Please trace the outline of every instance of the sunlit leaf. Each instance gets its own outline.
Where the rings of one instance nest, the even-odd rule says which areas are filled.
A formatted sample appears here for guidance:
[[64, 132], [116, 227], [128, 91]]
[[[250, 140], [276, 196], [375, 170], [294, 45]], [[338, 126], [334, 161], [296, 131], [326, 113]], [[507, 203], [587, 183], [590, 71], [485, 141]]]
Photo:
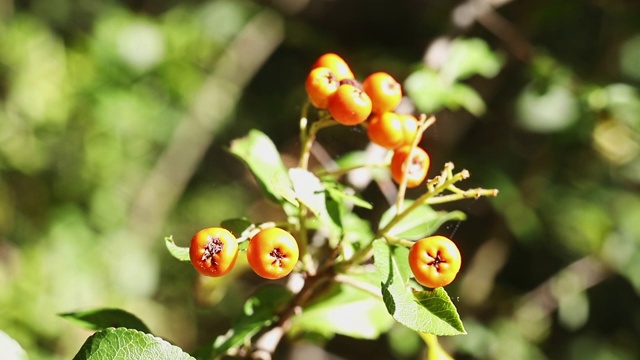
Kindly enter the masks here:
[[181, 247], [176, 245], [174, 241], [172, 236], [168, 236], [170, 237], [165, 237], [165, 245], [169, 251], [172, 256], [181, 261], [190, 261], [189, 251], [189, 247]]
[[119, 309], [106, 309], [95, 309], [84, 311], [60, 314], [63, 317], [79, 325], [91, 330], [103, 330], [107, 328], [122, 327], [147, 333], [151, 333], [146, 325], [136, 316], [126, 311]]
[[[432, 234], [444, 223], [448, 221], [462, 221], [466, 219], [466, 215], [462, 212], [457, 210], [450, 212], [440, 211], [436, 211], [426, 204], [417, 208], [391, 228], [387, 234], [404, 239], [411, 240], [418, 240], [424, 237]], [[396, 206], [391, 206], [381, 217], [379, 228], [381, 229], [391, 222], [396, 215]], [[404, 210], [414, 202], [411, 200], [405, 200], [403, 207]]]
[[568, 88], [563, 85], [557, 84], [553, 84], [542, 91], [536, 88], [533, 83], [527, 86], [518, 98], [516, 106], [518, 124], [525, 129], [533, 132], [546, 133], [554, 132], [564, 130], [578, 121], [579, 115], [578, 101], [575, 94]]
[[457, 38], [451, 41], [447, 60], [444, 64], [441, 72], [446, 79], [451, 79], [462, 80], [476, 74], [489, 78], [495, 76], [500, 70], [503, 61], [502, 57], [490, 49], [488, 45], [484, 40], [477, 38], [472, 38], [468, 39], [462, 38]]
[[344, 215], [342, 220], [343, 232], [343, 241], [353, 245], [356, 250], [366, 246], [374, 237], [373, 231], [369, 222], [361, 218], [353, 212], [349, 212]]
[[454, 108], [459, 106], [476, 116], [482, 115], [486, 110], [485, 103], [478, 93], [472, 88], [465, 84], [457, 83], [452, 86], [449, 97], [449, 101], [452, 103], [450, 108]]
[[449, 95], [449, 85], [445, 84], [437, 73], [431, 69], [425, 67], [416, 71], [407, 77], [404, 84], [404, 89], [416, 105], [421, 112], [429, 114], [441, 109], [445, 104]]
[[326, 189], [329, 196], [336, 200], [340, 200], [345, 201], [351, 203], [355, 206], [367, 209], [372, 209], [373, 205], [369, 202], [356, 195], [349, 194], [345, 192], [344, 193], [344, 189], [339, 189], [335, 187], [327, 187]]
[[234, 236], [238, 238], [242, 235], [244, 231], [253, 226], [252, 222], [245, 218], [236, 218], [234, 219], [228, 219], [221, 222], [221, 227], [222, 227], [230, 231]]
[[109, 328], [98, 332], [89, 337], [76, 355], [72, 360], [111, 360], [115, 359], [122, 360], [170, 360], [195, 359], [188, 354], [184, 352], [179, 348], [162, 339], [140, 331], [123, 328]]
[[204, 346], [197, 351], [195, 355], [198, 359], [212, 359], [224, 354], [231, 349], [239, 346], [258, 332], [265, 327], [273, 323], [277, 318], [276, 311], [291, 298], [292, 293], [283, 287], [274, 285], [269, 285], [260, 288], [257, 292], [246, 300], [243, 313], [234, 321], [231, 329], [224, 335], [219, 336], [210, 344]]
[[237, 139], [232, 142], [229, 150], [246, 164], [266, 197], [277, 203], [282, 203], [284, 200], [281, 189], [291, 187], [291, 182], [287, 174], [287, 170], [282, 161], [279, 153], [276, 147], [268, 136], [258, 130], [253, 129], [245, 137]]
[[[365, 339], [375, 339], [388, 330], [393, 323], [393, 318], [389, 316], [381, 299], [365, 291], [346, 284], [339, 284], [327, 295], [323, 297], [307, 308], [298, 316], [292, 319], [292, 331], [295, 333], [299, 331], [309, 331], [321, 334], [326, 338], [330, 338], [336, 334]], [[360, 282], [379, 291], [376, 277], [365, 275], [351, 276], [354, 282]]]
[[[298, 168], [293, 168], [289, 170], [289, 175], [293, 184], [294, 194], [297, 200], [305, 205], [328, 229], [335, 236], [339, 236], [340, 232], [340, 222], [339, 215], [334, 211], [332, 215], [327, 207], [326, 190], [324, 184], [312, 173], [306, 169]], [[340, 209], [332, 209], [337, 211]]]

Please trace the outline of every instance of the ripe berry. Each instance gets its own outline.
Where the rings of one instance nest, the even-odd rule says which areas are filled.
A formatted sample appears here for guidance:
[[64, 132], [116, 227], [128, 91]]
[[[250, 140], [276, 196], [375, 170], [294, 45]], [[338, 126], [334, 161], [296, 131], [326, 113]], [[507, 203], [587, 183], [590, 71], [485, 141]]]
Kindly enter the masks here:
[[354, 79], [354, 75], [347, 63], [338, 55], [334, 53], [326, 53], [319, 57], [311, 68], [324, 67], [329, 68], [335, 75], [339, 81], [346, 79]]
[[397, 114], [390, 112], [386, 112], [374, 115], [369, 122], [369, 125], [367, 130], [369, 139], [373, 142], [383, 147], [391, 150], [397, 148], [405, 143], [405, 136], [403, 126], [403, 122]]
[[288, 232], [279, 228], [269, 228], [260, 231], [250, 239], [247, 249], [247, 258], [250, 266], [258, 276], [268, 279], [279, 279], [286, 276], [291, 272], [298, 261], [299, 255], [299, 251], [297, 243], [294, 237]]
[[[402, 146], [394, 151], [390, 167], [392, 177], [396, 183], [400, 184], [405, 176], [405, 170], [406, 168], [407, 183], [407, 187], [410, 188], [416, 187], [422, 183], [426, 177], [430, 164], [430, 159], [427, 153], [421, 148], [417, 147], [411, 152], [411, 146]], [[412, 155], [405, 168], [405, 161], [408, 157], [410, 152]]]
[[356, 86], [349, 84], [342, 84], [334, 94], [329, 97], [328, 106], [329, 111], [333, 118], [339, 123], [345, 125], [356, 125], [365, 121], [371, 113], [371, 101], [367, 94]]
[[197, 232], [193, 237], [190, 244], [190, 259], [195, 269], [203, 275], [207, 276], [216, 277], [224, 275], [230, 271], [235, 264], [238, 253], [238, 245], [235, 236], [225, 229], [217, 227], [203, 229]]
[[432, 236], [420, 240], [413, 244], [409, 253], [409, 264], [417, 282], [427, 287], [433, 288], [445, 286], [451, 283], [455, 278], [461, 267], [461, 256], [457, 247], [454, 242], [447, 238], [442, 236]]
[[407, 114], [398, 114], [399, 119], [400, 119], [403, 132], [403, 136], [404, 140], [401, 145], [408, 145], [412, 144], [416, 135], [418, 131], [418, 121], [415, 116]]
[[384, 72], [377, 72], [368, 76], [362, 83], [363, 89], [369, 96], [371, 98], [373, 106], [372, 111], [377, 114], [389, 111], [393, 111], [399, 104], [402, 98], [402, 89], [400, 84], [390, 75]]
[[317, 109], [327, 109], [328, 105], [328, 100], [331, 95], [336, 92], [340, 85], [340, 82], [330, 69], [323, 67], [317, 67], [319, 68], [312, 69], [308, 75], [305, 84], [305, 88], [311, 102]]

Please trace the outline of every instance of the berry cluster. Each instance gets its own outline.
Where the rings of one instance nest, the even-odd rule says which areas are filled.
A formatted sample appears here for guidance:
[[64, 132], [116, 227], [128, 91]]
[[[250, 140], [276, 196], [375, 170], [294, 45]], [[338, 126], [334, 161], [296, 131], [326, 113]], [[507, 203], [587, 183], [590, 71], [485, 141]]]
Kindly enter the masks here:
[[[431, 159], [425, 150], [417, 146], [428, 124], [425, 117], [418, 119], [414, 116], [395, 112], [402, 99], [402, 87], [392, 76], [384, 72], [377, 72], [370, 75], [361, 83], [356, 80], [348, 64], [339, 56], [333, 53], [326, 53], [315, 62], [306, 79], [305, 86], [310, 102], [328, 122], [349, 126], [361, 125], [366, 126], [369, 140], [393, 152], [389, 165], [392, 178], [396, 182], [410, 188], [419, 186], [426, 179]], [[253, 229], [247, 236], [242, 236], [243, 241], [248, 239], [246, 254], [249, 265], [257, 275], [267, 279], [280, 279], [291, 273], [298, 262], [300, 255], [297, 241], [288, 231], [274, 227]], [[446, 286], [454, 280], [461, 266], [461, 256], [454, 242], [442, 236], [430, 236], [414, 242], [397, 239], [397, 243], [410, 247], [408, 262], [417, 282], [431, 288]], [[234, 266], [239, 253], [238, 239], [227, 229], [220, 227], [212, 227], [198, 231], [192, 238], [188, 255], [196, 270], [203, 275], [215, 277], [226, 275]], [[430, 191], [434, 191], [432, 181], [426, 184]]]
[[[248, 263], [255, 273], [266, 279], [279, 279], [286, 276], [291, 272], [298, 261], [299, 251], [295, 238], [288, 232], [279, 228], [266, 228], [253, 235], [249, 241], [246, 251]], [[235, 265], [239, 252], [238, 243], [236, 237], [226, 229], [219, 227], [213, 227], [200, 230], [192, 238], [189, 250], [190, 259], [195, 269], [204, 276], [218, 277], [227, 274]]]
[[385, 72], [376, 72], [366, 77], [362, 83], [357, 81], [347, 63], [338, 54], [328, 53], [321, 56], [314, 64], [306, 79], [305, 87], [311, 104], [319, 110], [326, 110], [337, 123], [349, 126], [362, 124], [367, 126], [367, 133], [370, 141], [390, 150], [395, 150], [391, 163], [392, 178], [398, 183], [402, 183], [406, 174], [408, 187], [418, 187], [426, 177], [430, 163], [429, 155], [421, 148], [411, 148], [418, 135], [419, 120], [411, 114], [401, 114], [394, 112], [402, 100], [402, 87], [392, 76]]
[[[413, 115], [394, 112], [402, 100], [402, 86], [387, 72], [376, 72], [366, 77], [362, 83], [358, 82], [347, 63], [338, 54], [328, 53], [317, 59], [307, 77], [305, 87], [311, 104], [320, 111], [326, 110], [337, 123], [349, 126], [361, 124], [367, 126], [367, 133], [370, 141], [393, 152], [390, 167], [393, 180], [399, 184], [405, 182], [408, 188], [417, 187], [426, 179], [430, 164], [430, 158], [425, 150], [416, 146], [422, 135], [419, 129], [420, 121]], [[417, 281], [422, 285], [433, 288], [447, 285], [454, 280], [461, 266], [461, 256], [454, 242], [442, 236], [431, 236], [415, 242], [411, 247], [409, 258], [409, 265]]]

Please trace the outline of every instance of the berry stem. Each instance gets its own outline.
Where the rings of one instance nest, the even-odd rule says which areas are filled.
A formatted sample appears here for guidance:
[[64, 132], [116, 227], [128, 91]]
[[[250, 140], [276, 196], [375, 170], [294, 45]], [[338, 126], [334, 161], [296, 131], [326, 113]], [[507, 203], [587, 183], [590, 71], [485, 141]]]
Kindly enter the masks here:
[[[310, 102], [308, 101], [302, 106], [300, 121], [300, 135], [301, 149], [299, 163], [299, 167], [303, 169], [308, 169], [310, 155], [313, 143], [319, 130], [337, 123], [329, 117], [322, 117], [318, 120], [312, 123], [309, 129], [308, 113], [310, 106]], [[308, 214], [308, 208], [303, 203], [299, 202], [298, 225], [298, 243], [300, 251], [300, 259], [306, 272], [313, 275], [316, 271], [312, 257], [308, 250], [308, 233], [306, 225], [306, 218]]]
[[414, 244], [414, 242], [409, 240], [399, 238], [388, 234], [383, 234], [384, 238], [386, 239], [389, 244], [394, 244], [403, 246], [409, 248]]
[[470, 198], [478, 198], [482, 196], [489, 196], [494, 197], [498, 195], [498, 189], [488, 189], [479, 188], [475, 189], [471, 189], [457, 193], [444, 195], [430, 198], [425, 203], [430, 205], [434, 204], [438, 204], [460, 200]]
[[309, 106], [309, 102], [307, 102], [304, 107], [300, 121], [300, 134], [301, 150], [299, 162], [299, 167], [303, 169], [308, 169], [308, 165], [312, 146], [315, 140], [317, 132], [321, 129], [327, 127], [337, 124], [331, 117], [323, 117], [312, 123], [310, 128], [308, 128], [308, 121], [307, 114]]
[[[375, 234], [374, 239], [384, 238], [391, 243], [399, 244], [409, 247], [412, 245], [406, 240], [398, 239], [388, 234], [391, 229], [417, 208], [426, 204], [437, 204], [455, 201], [468, 198], [484, 196], [497, 196], [498, 190], [494, 189], [475, 189], [464, 191], [460, 193], [458, 188], [450, 188], [456, 183], [471, 176], [467, 170], [463, 170], [453, 175], [454, 164], [449, 162], [445, 164], [441, 174], [427, 181], [427, 187], [428, 191], [421, 196], [405, 209], [400, 210], [392, 220]], [[339, 272], [367, 260], [372, 256], [373, 250], [373, 240], [367, 245], [354, 254], [352, 258], [340, 265]], [[436, 197], [435, 196], [447, 190], [455, 193]]]
[[382, 300], [382, 294], [380, 290], [380, 287], [372, 285], [369, 283], [360, 280], [351, 276], [343, 274], [336, 274], [334, 278], [335, 281], [352, 287], [363, 291], [369, 294], [378, 299]]
[[396, 213], [400, 213], [401, 211], [406, 193], [408, 178], [408, 174], [410, 167], [410, 163], [413, 159], [414, 151], [418, 144], [422, 138], [422, 135], [426, 129], [435, 123], [435, 117], [431, 116], [427, 119], [425, 114], [421, 114], [419, 121], [419, 126], [413, 140], [411, 145], [411, 149], [407, 157], [404, 162], [404, 171], [402, 180], [399, 186], [398, 192], [396, 196]]
[[420, 336], [426, 344], [428, 353], [427, 354], [428, 359], [453, 360], [453, 359], [439, 344], [437, 336], [432, 334], [422, 333], [418, 332]]
[[339, 177], [353, 171], [361, 169], [366, 169], [385, 168], [389, 166], [387, 162], [382, 163], [375, 163], [359, 165], [354, 166], [346, 168], [343, 168], [332, 171], [327, 171], [326, 169], [322, 169], [318, 170], [316, 175], [321, 176], [330, 176]]

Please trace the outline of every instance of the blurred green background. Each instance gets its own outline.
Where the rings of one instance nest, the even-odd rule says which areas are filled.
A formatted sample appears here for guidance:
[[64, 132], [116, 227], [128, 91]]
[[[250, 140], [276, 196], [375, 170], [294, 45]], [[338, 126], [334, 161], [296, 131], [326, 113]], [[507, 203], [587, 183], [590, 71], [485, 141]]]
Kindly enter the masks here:
[[[456, 239], [465, 259], [459, 279], [447, 289], [458, 307], [469, 335], [442, 339], [443, 346], [458, 359], [640, 359], [640, 4], [632, 0], [583, 1], [575, 0], [510, 1], [366, 0], [165, 1], [135, 0], [0, 0], [0, 330], [17, 341], [32, 359], [70, 359], [90, 334], [56, 314], [98, 307], [119, 307], [137, 314], [158, 335], [188, 350], [225, 332], [247, 293], [261, 282], [243, 270], [221, 280], [198, 279], [191, 267], [168, 256], [161, 239], [170, 234], [183, 246], [196, 230], [242, 214], [256, 221], [272, 220], [274, 211], [261, 196], [244, 168], [224, 150], [231, 140], [256, 127], [272, 136], [289, 164], [296, 154], [298, 113], [306, 97], [302, 83], [311, 64], [323, 52], [334, 51], [345, 57], [360, 80], [373, 71], [387, 71], [402, 81], [418, 112], [436, 113], [438, 120], [421, 143], [433, 156], [432, 175], [449, 159], [472, 174], [465, 186], [501, 189], [497, 199], [471, 200], [446, 206], [468, 212], [468, 221], [448, 225], [439, 231]], [[376, 342], [336, 337], [319, 346], [282, 344], [279, 358], [322, 356], [325, 351], [346, 359], [377, 358], [416, 359], [425, 351], [418, 337], [399, 326]], [[331, 157], [366, 144], [366, 134], [353, 128], [322, 133], [318, 140]], [[384, 194], [372, 183], [364, 192], [380, 204]]]

